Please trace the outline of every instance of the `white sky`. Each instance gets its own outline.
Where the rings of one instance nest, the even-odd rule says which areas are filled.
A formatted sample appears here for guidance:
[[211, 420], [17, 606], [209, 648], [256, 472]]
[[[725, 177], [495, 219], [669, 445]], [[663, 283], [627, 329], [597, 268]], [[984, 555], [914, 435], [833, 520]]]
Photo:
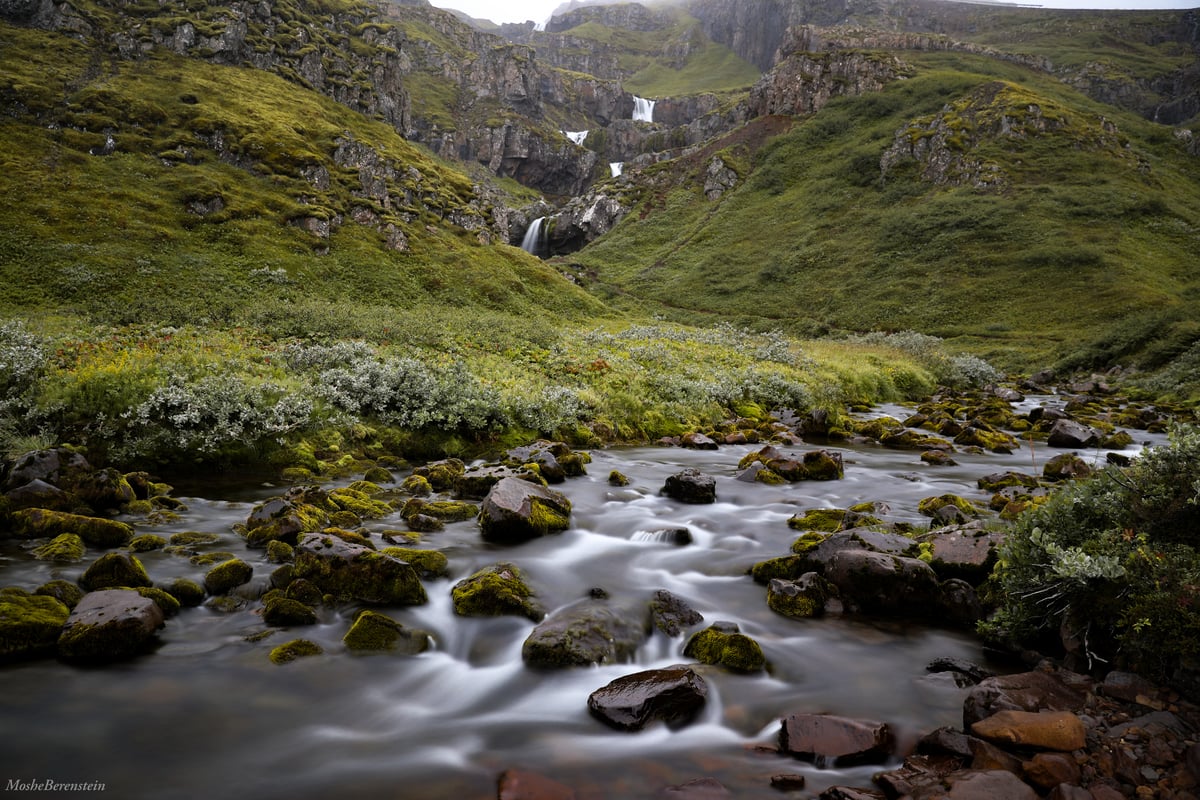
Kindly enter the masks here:
[[[475, 18], [491, 20], [496, 23], [533, 21], [541, 23], [547, 20], [553, 10], [561, 4], [562, 0], [524, 0], [499, 2], [495, 0], [431, 0], [433, 6], [457, 9]], [[1049, 8], [1088, 9], [1160, 9], [1164, 8], [1187, 9], [1200, 7], [1200, 0], [1089, 0], [1021, 0], [1020, 5], [1034, 5]]]

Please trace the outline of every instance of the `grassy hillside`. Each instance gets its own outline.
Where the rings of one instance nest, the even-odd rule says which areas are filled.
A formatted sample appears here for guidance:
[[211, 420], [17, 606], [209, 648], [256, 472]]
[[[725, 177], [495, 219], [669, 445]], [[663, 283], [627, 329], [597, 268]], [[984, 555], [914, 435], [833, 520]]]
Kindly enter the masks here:
[[[905, 54], [917, 74], [876, 94], [836, 100], [760, 149], [732, 144], [721, 154], [742, 176], [739, 186], [716, 201], [706, 201], [702, 189], [706, 157], [659, 165], [636, 209], [610, 234], [570, 259], [593, 275], [602, 295], [646, 299], [680, 320], [718, 316], [767, 321], [797, 331], [916, 329], [948, 338], [1010, 366], [1033, 367], [1081, 352], [1124, 320], [1160, 328], [1196, 321], [1200, 278], [1193, 267], [1200, 248], [1200, 165], [1168, 129], [1087, 99], [1048, 76], [989, 59], [955, 54]], [[902, 158], [883, 175], [880, 159], [900, 140], [911, 146], [941, 131], [941, 156], [951, 164], [942, 184], [922, 176], [926, 163]]]

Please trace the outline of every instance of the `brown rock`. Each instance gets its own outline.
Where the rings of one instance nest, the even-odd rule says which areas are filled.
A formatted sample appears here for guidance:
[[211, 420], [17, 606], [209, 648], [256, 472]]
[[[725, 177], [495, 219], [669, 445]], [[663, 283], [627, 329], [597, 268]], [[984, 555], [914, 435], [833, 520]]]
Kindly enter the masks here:
[[669, 668], [650, 670], [620, 677], [592, 693], [588, 699], [588, 708], [592, 715], [608, 725], [619, 730], [632, 731], [640, 730], [653, 720], [662, 720], [672, 727], [679, 727], [693, 720], [704, 707], [707, 696], [707, 684], [694, 670], [685, 666], [674, 666]]
[[1026, 780], [1044, 789], [1049, 789], [1062, 784], [1077, 784], [1081, 778], [1081, 771], [1074, 758], [1062, 753], [1040, 753], [1022, 764]]
[[1036, 792], [1011, 772], [999, 770], [990, 771], [969, 771], [947, 778], [950, 788], [948, 793], [933, 793], [925, 795], [914, 795], [914, 800], [932, 800], [936, 797], [943, 797], [949, 800], [1037, 800], [1038, 796]]
[[972, 725], [971, 730], [976, 735], [994, 742], [1067, 752], [1083, 748], [1086, 742], [1086, 729], [1079, 717], [1070, 712], [1058, 711], [1031, 712], [1007, 710], [997, 713]]
[[570, 787], [537, 773], [516, 769], [510, 769], [501, 774], [498, 781], [499, 787], [498, 796], [499, 800], [575, 800], [576, 794]]
[[887, 723], [849, 719], [830, 715], [801, 713], [788, 716], [783, 720], [780, 735], [780, 750], [799, 758], [841, 766], [860, 764], [879, 763], [886, 759], [893, 746], [893, 737]]
[[1090, 793], [1093, 800], [1125, 800], [1124, 796], [1120, 791], [1113, 787], [1102, 784], [1094, 784], [1088, 787]]
[[971, 690], [964, 702], [964, 726], [967, 727], [1001, 710], [1016, 710], [1029, 711], [1048, 710], [1077, 712], [1083, 708], [1084, 695], [1049, 673], [1037, 671], [992, 677], [984, 680]]
[[658, 795], [668, 798], [682, 798], [686, 800], [709, 800], [715, 798], [728, 798], [733, 796], [726, 787], [714, 778], [700, 778], [678, 785], [668, 787], [662, 790]]
[[1022, 770], [1021, 760], [1002, 749], [984, 740], [972, 738], [970, 743], [973, 758], [970, 767], [975, 770], [1002, 770], [1011, 772], [1019, 775]]
[[1045, 800], [1092, 800], [1092, 795], [1087, 790], [1075, 785], [1065, 784], [1060, 784], [1052, 789], [1050, 793], [1046, 796]]

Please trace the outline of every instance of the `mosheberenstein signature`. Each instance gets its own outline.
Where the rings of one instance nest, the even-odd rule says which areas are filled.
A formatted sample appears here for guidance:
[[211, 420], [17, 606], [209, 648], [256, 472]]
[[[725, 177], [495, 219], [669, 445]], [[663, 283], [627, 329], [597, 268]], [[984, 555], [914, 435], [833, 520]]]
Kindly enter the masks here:
[[5, 791], [32, 792], [50, 791], [57, 792], [101, 792], [106, 790], [105, 783], [97, 781], [58, 781], [50, 779], [42, 780], [25, 780], [14, 778], [8, 778]]

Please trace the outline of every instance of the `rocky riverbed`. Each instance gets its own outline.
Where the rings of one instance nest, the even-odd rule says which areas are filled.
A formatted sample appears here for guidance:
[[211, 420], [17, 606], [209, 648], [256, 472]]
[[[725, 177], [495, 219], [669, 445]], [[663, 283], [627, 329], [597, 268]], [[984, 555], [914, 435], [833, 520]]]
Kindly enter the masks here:
[[932, 797], [1182, 798], [1195, 796], [1200, 718], [1189, 699], [1125, 673], [1087, 676], [1088, 665], [985, 650], [970, 629], [987, 604], [979, 595], [1010, 517], [1061, 482], [1163, 440], [1164, 414], [1107, 399], [1098, 384], [1067, 395], [996, 393], [937, 399], [918, 408], [862, 409], [848, 421], [784, 414], [770, 426], [741, 421], [650, 447], [579, 452], [543, 441], [491, 461], [363, 464], [362, 473], [317, 487], [240, 486], [178, 492], [147, 475], [94, 469], [70, 449], [39, 451], [7, 466], [4, 536], [0, 542], [0, 649], [7, 688], [0, 706], [22, 733], [0, 757], [0, 774], [19, 780], [100, 781], [124, 797], [191, 797], [236, 788], [245, 797], [469, 797]]

